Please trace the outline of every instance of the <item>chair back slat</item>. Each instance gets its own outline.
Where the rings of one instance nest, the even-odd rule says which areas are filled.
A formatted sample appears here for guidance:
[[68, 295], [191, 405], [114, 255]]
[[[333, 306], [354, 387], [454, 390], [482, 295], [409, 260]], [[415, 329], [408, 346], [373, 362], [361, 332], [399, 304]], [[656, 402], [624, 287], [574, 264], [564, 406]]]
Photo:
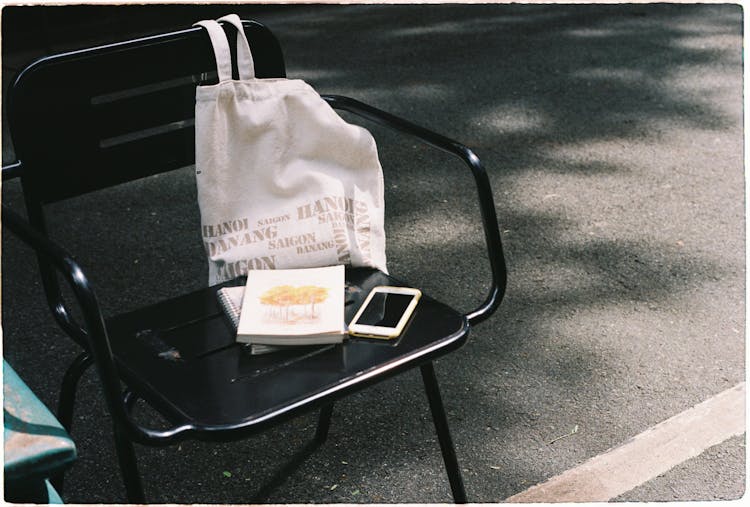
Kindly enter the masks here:
[[[98, 126], [97, 130], [100, 137], [100, 146], [107, 146], [117, 142], [119, 138], [123, 138], [130, 134], [143, 136], [152, 131], [159, 132], [159, 127], [189, 120], [194, 117], [195, 87], [201, 76], [187, 76], [182, 78], [164, 82], [157, 85], [142, 87], [125, 91], [92, 97], [91, 102], [94, 123]], [[111, 121], [114, 117], [118, 121]]]
[[[11, 89], [8, 102], [12, 136], [17, 157], [23, 162], [22, 182], [27, 195], [43, 204], [193, 164], [195, 155], [194, 122], [195, 86], [216, 82], [215, 61], [209, 40], [203, 29], [195, 28], [42, 58], [32, 64], [19, 74]], [[253, 50], [257, 77], [285, 77], [283, 57], [278, 42], [268, 29], [255, 22], [243, 22]], [[228, 30], [231, 39], [236, 35]]]

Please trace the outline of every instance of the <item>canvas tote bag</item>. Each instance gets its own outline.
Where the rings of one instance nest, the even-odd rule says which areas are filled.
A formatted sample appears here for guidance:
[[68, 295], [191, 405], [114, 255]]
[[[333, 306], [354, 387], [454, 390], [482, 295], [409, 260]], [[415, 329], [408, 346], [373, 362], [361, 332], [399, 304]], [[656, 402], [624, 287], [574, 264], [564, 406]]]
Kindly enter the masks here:
[[[366, 129], [346, 123], [305, 81], [294, 79], [260, 79], [255, 77], [252, 54], [239, 17], [229, 14], [216, 21], [208, 20], [198, 22], [209, 34], [217, 62], [218, 84], [197, 87], [195, 114], [196, 150], [196, 179], [203, 240], [209, 263], [209, 284], [214, 284], [246, 274], [248, 270], [316, 267], [340, 264], [374, 267], [386, 272], [384, 221], [383, 177], [374, 139]], [[232, 65], [228, 39], [218, 21], [225, 21], [237, 27], [237, 61], [239, 80], [232, 80]]]

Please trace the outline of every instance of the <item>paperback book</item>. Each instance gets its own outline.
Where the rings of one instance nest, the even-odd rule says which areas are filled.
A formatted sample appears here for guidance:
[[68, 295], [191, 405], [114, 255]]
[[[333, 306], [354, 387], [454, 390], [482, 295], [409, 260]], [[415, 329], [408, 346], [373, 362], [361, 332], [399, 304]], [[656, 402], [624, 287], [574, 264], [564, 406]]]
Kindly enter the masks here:
[[237, 322], [237, 342], [253, 344], [253, 353], [261, 353], [264, 349], [255, 350], [255, 345], [276, 346], [325, 344], [342, 342], [346, 332], [344, 313], [345, 294], [344, 265], [319, 268], [276, 270], [252, 270], [248, 272], [247, 282], [239, 304], [239, 318]]

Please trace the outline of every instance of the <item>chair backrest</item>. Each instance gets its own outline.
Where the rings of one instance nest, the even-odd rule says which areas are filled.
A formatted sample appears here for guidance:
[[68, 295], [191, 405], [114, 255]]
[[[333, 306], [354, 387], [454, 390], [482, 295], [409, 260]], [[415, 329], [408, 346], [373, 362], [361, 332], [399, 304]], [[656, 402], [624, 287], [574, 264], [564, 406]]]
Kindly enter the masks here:
[[[218, 83], [215, 59], [209, 37], [201, 26], [42, 58], [22, 70], [12, 84], [7, 100], [11, 134], [17, 158], [20, 162], [20, 175], [29, 221], [38, 232], [46, 233], [44, 205], [115, 185], [191, 165], [195, 160], [194, 118], [196, 85]], [[257, 77], [285, 77], [285, 65], [278, 41], [266, 27], [254, 21], [243, 21], [243, 26], [251, 44]], [[56, 272], [46, 256], [39, 254], [38, 259], [45, 293], [53, 314], [63, 328], [80, 343], [84, 343], [86, 334], [71, 317], [65, 305]], [[237, 35], [232, 27], [226, 31], [232, 42]]]
[[[194, 113], [196, 85], [216, 83], [216, 64], [208, 36], [201, 27], [194, 28], [42, 58], [31, 64], [18, 75], [9, 92], [8, 105], [11, 133], [17, 157], [23, 165], [21, 177], [27, 204], [32, 207], [189, 165], [194, 162]], [[252, 47], [257, 77], [285, 77], [285, 65], [278, 41], [269, 30], [259, 23], [244, 21], [243, 25]], [[229, 38], [236, 37], [232, 30], [227, 30]]]

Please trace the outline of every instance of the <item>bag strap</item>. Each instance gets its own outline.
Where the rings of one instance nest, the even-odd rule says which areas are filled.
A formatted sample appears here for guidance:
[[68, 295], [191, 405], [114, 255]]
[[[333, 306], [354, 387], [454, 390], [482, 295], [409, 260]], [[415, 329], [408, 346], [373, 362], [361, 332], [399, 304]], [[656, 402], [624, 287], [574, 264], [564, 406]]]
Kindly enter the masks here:
[[255, 78], [255, 74], [254, 63], [251, 50], [241, 20], [237, 14], [229, 14], [217, 19], [218, 22], [225, 21], [233, 25], [237, 30], [237, 57], [238, 75], [241, 80], [246, 80]]
[[209, 35], [212, 45], [217, 65], [217, 70], [219, 82], [227, 81], [232, 79], [232, 68], [231, 55], [227, 38], [222, 28], [216, 20], [203, 20], [195, 23], [193, 26], [201, 26], [205, 28]]

